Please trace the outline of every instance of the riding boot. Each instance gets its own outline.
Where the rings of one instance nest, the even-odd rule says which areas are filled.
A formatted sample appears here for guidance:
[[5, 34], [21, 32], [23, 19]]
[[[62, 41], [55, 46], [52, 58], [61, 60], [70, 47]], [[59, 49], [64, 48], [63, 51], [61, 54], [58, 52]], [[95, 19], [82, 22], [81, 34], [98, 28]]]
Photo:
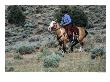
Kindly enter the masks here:
[[75, 41], [75, 37], [71, 36], [69, 38], [70, 43], [72, 43], [72, 45]]
[[72, 39], [71, 43], [75, 45], [76, 44], [78, 43], [77, 37], [75, 36], [73, 36]]

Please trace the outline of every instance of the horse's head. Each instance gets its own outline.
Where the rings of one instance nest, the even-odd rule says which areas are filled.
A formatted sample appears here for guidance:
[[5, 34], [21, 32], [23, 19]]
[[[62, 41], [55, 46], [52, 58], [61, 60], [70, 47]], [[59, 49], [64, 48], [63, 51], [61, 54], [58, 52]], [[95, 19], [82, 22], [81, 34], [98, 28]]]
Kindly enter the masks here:
[[48, 29], [50, 31], [54, 30], [55, 29], [56, 29], [57, 22], [53, 21], [52, 21], [49, 26]]

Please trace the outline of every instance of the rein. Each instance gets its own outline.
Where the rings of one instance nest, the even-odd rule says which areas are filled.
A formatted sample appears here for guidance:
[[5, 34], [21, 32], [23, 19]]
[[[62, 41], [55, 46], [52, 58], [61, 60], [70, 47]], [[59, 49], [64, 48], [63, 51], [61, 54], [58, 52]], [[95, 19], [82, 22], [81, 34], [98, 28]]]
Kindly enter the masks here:
[[54, 31], [57, 33], [58, 30], [62, 33], [59, 37], [58, 35], [61, 33], [57, 34], [57, 39], [57, 40], [61, 41], [59, 40], [64, 36], [65, 38], [66, 33], [65, 32], [63, 33], [60, 31], [62, 31], [61, 27], [57, 26], [59, 25], [57, 23], [56, 28]]
[[58, 37], [57, 35], [57, 38], [59, 41], [60, 39], [62, 36], [62, 35]]

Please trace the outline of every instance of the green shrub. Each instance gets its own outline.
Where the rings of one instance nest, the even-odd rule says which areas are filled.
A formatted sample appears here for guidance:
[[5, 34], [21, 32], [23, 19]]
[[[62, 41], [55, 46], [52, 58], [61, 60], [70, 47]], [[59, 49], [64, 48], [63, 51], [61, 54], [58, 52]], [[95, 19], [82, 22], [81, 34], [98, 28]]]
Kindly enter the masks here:
[[56, 51], [55, 54], [60, 55], [58, 56], [64, 57], [64, 53], [62, 53], [61, 49], [60, 51]]
[[62, 56], [63, 58], [64, 54], [63, 54], [59, 51], [53, 52], [49, 51], [49, 49], [48, 48], [44, 48], [41, 53], [40, 51], [37, 55], [37, 59], [43, 61], [43, 66], [47, 68], [51, 67], [55, 68], [53, 67], [58, 67], [59, 66], [59, 62]]
[[91, 56], [92, 59], [95, 59], [97, 55], [98, 56], [103, 56], [106, 52], [105, 48], [101, 47], [102, 48], [95, 48], [91, 50], [92, 55]]
[[13, 6], [9, 6], [7, 10], [8, 10], [7, 18], [9, 23], [17, 25], [23, 25], [25, 21], [25, 15], [23, 13], [21, 8], [19, 7], [21, 6], [14, 5]]
[[15, 46], [16, 52], [22, 54], [22, 55], [25, 54], [30, 54], [35, 51], [34, 47], [28, 42], [26, 41], [24, 42], [18, 42]]
[[18, 52], [21, 54], [32, 54], [30, 53], [34, 52], [34, 48], [32, 46], [28, 46], [24, 45], [20, 47], [17, 49], [17, 53]]
[[63, 11], [65, 11], [66, 10], [73, 20], [72, 22], [74, 25], [86, 27], [87, 23], [88, 23], [88, 19], [86, 15], [83, 11], [84, 10], [82, 10], [75, 6], [65, 6], [67, 5], [63, 6], [64, 5], [60, 6], [59, 5], [59, 9], [55, 11], [54, 18], [54, 19], [58, 19], [56, 20], [60, 23], [62, 15], [63, 15]]
[[104, 55], [105, 54], [105, 50], [102, 46], [102, 48], [93, 48], [95, 49], [91, 50], [92, 54], [99, 54]]
[[47, 56], [52, 54], [53, 53], [49, 51], [48, 48], [44, 48], [42, 52], [40, 52], [37, 54], [37, 58], [38, 60], [42, 60]]
[[51, 53], [48, 48], [44, 48], [42, 52], [45, 56], [47, 56], [51, 54]]
[[5, 50], [5, 52], [9, 52], [13, 49], [11, 47], [7, 47], [6, 45]]
[[13, 63], [9, 60], [5, 60], [5, 66], [9, 66], [7, 65], [11, 66], [12, 64]]
[[15, 70], [14, 67], [5, 67], [5, 71], [8, 72], [13, 72]]
[[95, 32], [89, 32], [89, 34], [94, 35], [95, 35]]
[[42, 60], [44, 56], [44, 54], [40, 52], [37, 54], [37, 60]]
[[30, 21], [26, 21], [24, 25], [24, 27], [33, 27], [32, 23]]
[[94, 37], [96, 43], [103, 43], [103, 41], [102, 36], [96, 35]]
[[43, 61], [43, 66], [47, 68], [50, 67], [58, 67], [59, 66], [60, 56], [58, 54], [52, 53], [52, 54], [45, 57]]

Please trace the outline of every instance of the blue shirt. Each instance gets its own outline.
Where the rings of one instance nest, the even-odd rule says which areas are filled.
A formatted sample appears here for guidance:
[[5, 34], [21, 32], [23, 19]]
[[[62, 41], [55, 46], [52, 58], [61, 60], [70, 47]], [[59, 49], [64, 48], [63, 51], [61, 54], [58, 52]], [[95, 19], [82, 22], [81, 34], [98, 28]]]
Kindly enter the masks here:
[[62, 25], [64, 26], [71, 23], [72, 21], [71, 17], [67, 14], [66, 14], [62, 17], [61, 24]]

